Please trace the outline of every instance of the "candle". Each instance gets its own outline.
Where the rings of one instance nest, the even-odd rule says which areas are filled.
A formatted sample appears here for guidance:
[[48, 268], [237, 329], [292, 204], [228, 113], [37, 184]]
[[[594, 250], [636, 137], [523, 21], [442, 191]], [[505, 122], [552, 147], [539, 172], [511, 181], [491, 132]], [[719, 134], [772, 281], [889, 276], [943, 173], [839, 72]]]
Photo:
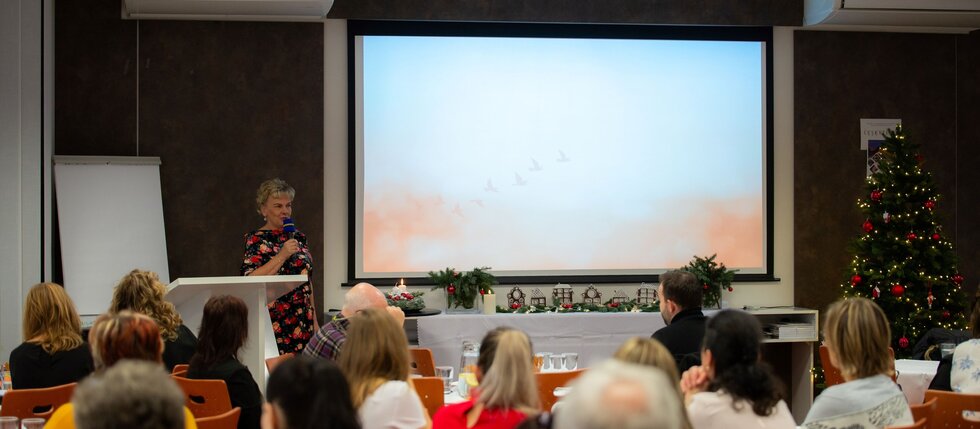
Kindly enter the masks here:
[[487, 293], [483, 295], [483, 301], [484, 305], [483, 312], [485, 314], [496, 314], [496, 299], [495, 294]]

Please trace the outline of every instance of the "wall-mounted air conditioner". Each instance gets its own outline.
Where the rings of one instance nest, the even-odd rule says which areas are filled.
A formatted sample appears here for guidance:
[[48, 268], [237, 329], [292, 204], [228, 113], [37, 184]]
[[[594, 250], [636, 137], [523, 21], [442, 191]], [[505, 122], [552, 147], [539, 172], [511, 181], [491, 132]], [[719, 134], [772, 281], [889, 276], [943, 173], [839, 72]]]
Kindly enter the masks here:
[[309, 0], [305, 1], [295, 0], [122, 0], [122, 18], [127, 19], [201, 20], [236, 21], [323, 21], [334, 0]]
[[958, 32], [968, 32], [980, 27], [980, 0], [805, 0], [804, 25], [810, 25], [900, 27], [945, 29]]

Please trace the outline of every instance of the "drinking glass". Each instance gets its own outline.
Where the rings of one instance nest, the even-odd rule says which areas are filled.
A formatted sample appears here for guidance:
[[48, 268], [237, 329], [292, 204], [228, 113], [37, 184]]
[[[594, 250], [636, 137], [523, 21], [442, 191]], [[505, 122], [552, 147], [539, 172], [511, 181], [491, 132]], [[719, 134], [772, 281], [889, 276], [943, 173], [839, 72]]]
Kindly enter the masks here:
[[542, 358], [542, 370], [548, 370], [552, 369], [551, 362], [551, 357], [552, 353], [548, 352], [540, 352], [542, 353], [538, 353]]
[[444, 390], [444, 394], [448, 394], [451, 390], [451, 384], [454, 378], [453, 375], [455, 369], [451, 366], [435, 366], [435, 376], [441, 378], [443, 383]]
[[565, 369], [570, 371], [577, 369], [578, 353], [565, 353]]
[[552, 370], [557, 371], [562, 371], [564, 364], [564, 354], [552, 354], [550, 357]]
[[533, 363], [535, 372], [539, 372], [543, 369], [545, 359], [543, 354], [541, 353], [536, 353], [533, 357]]
[[948, 356], [952, 355], [955, 349], [956, 345], [955, 343], [942, 343], [941, 345], [940, 343], [941, 356], [942, 358], [946, 358]]
[[21, 429], [43, 429], [45, 423], [45, 419], [41, 418], [29, 418], [21, 420]]
[[9, 416], [0, 417], [0, 429], [20, 429], [19, 423], [19, 419], [17, 417]]

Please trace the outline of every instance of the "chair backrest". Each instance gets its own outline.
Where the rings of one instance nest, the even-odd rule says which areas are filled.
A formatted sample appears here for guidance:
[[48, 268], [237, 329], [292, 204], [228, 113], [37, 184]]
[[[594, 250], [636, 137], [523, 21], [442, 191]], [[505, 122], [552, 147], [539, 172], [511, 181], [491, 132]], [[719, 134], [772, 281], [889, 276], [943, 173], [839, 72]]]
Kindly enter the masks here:
[[218, 415], [207, 417], [195, 418], [195, 422], [198, 428], [199, 429], [236, 429], [241, 412], [241, 407], [234, 407], [228, 412]]
[[410, 365], [412, 373], [420, 375], [424, 377], [435, 377], [435, 365], [433, 355], [430, 348], [409, 348], [412, 361]]
[[922, 404], [910, 405], [910, 409], [912, 413], [913, 420], [917, 421], [924, 418], [930, 421], [937, 407], [938, 398], [934, 397], [930, 400], [926, 401]]
[[187, 364], [178, 364], [173, 367], [172, 371], [172, 375], [174, 375], [184, 377], [189, 369], [189, 365]]
[[980, 394], [971, 394], [931, 390], [925, 391], [925, 401], [928, 402], [934, 398], [938, 399], [937, 404], [929, 423], [930, 429], [959, 428], [980, 428], [980, 420], [966, 420], [963, 416], [963, 411], [980, 411]]
[[442, 378], [437, 377], [411, 377], [410, 381], [430, 416], [434, 416], [437, 411], [444, 406], [444, 390]]
[[190, 379], [177, 376], [172, 376], [183, 391], [185, 395], [185, 405], [196, 418], [216, 416], [227, 412], [232, 409], [230, 398], [226, 384], [223, 380]]
[[8, 390], [3, 397], [3, 404], [0, 410], [0, 416], [13, 416], [19, 419], [32, 418], [43, 418], [47, 420], [58, 407], [69, 402], [77, 383], [72, 383], [48, 388]]
[[824, 378], [826, 387], [828, 387], [843, 383], [844, 380], [838, 368], [833, 365], [830, 360], [829, 350], [826, 345], [821, 345], [819, 348], [820, 361], [824, 372]]
[[915, 421], [912, 425], [900, 426], [887, 426], [886, 429], [924, 429], [927, 423], [927, 419], [923, 418]]
[[554, 394], [555, 388], [565, 386], [584, 372], [584, 369], [578, 369], [573, 371], [559, 372], [541, 372], [535, 374], [541, 405], [541, 411], [550, 411], [557, 400]]
[[283, 362], [295, 356], [295, 353], [289, 352], [278, 356], [266, 359], [265, 361], [268, 372], [271, 374], [276, 367]]

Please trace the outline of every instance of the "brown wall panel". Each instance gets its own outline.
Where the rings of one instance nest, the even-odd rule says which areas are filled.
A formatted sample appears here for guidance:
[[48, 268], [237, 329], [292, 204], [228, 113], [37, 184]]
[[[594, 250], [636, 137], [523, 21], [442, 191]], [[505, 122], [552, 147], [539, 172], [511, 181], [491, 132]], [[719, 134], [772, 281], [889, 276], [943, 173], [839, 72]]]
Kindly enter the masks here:
[[960, 268], [966, 278], [964, 285], [970, 291], [980, 288], [980, 208], [980, 168], [976, 168], [980, 161], [980, 31], [975, 31], [968, 36], [957, 37], [957, 114], [957, 138], [959, 142], [956, 155], [957, 205], [958, 221], [951, 233], [955, 233], [955, 243], [960, 262]]

